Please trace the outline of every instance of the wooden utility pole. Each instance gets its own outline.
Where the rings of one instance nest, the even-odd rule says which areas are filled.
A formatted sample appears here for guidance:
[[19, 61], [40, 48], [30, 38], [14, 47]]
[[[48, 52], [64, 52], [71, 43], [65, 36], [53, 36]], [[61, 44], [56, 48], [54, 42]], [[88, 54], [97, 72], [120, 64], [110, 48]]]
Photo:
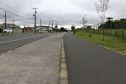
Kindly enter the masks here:
[[50, 26], [50, 18], [48, 18], [49, 20], [49, 28]]
[[13, 20], [13, 30], [14, 28], [14, 18]]
[[41, 27], [41, 18], [40, 20], [40, 29]]
[[5, 30], [6, 28], [6, 10], [5, 12]]
[[0, 10], [1, 8], [4, 12], [5, 10], [5, 30], [6, 28], [6, 10], [2, 9], [1, 7]]
[[53, 27], [53, 19], [52, 21], [52, 29]]
[[13, 33], [14, 31], [14, 18], [13, 20]]
[[36, 12], [37, 14], [36, 9], [38, 8], [32, 8], [35, 9], [35, 14], [32, 15], [35, 16], [35, 23], [34, 28], [35, 26], [35, 34], [36, 32]]

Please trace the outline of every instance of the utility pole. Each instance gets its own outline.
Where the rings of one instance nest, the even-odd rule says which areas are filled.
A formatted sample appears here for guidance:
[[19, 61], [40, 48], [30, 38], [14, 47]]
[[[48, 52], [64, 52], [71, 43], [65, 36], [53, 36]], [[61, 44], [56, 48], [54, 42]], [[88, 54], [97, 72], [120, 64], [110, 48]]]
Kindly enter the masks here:
[[1, 7], [0, 10], [1, 8], [4, 12], [5, 10], [5, 30], [6, 28], [6, 10], [2, 9]]
[[41, 18], [40, 20], [40, 29], [41, 27]]
[[13, 20], [13, 33], [14, 31], [14, 18]]
[[5, 30], [6, 28], [6, 10], [5, 12]]
[[53, 19], [52, 21], [52, 29], [53, 27]]
[[42, 20], [40, 18], [40, 30], [42, 25]]
[[49, 20], [49, 28], [50, 26], [50, 18], [48, 18]]
[[35, 34], [36, 32], [36, 12], [37, 14], [36, 9], [38, 8], [32, 8], [35, 9], [35, 14], [32, 15], [35, 16], [35, 23], [34, 28], [35, 26]]
[[53, 19], [52, 21], [52, 32], [53, 30]]

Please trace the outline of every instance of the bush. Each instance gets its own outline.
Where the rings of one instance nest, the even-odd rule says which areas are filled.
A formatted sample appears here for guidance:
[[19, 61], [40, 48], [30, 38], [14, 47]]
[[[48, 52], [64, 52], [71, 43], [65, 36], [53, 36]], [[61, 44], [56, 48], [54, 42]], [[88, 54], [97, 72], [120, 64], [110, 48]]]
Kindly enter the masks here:
[[71, 29], [73, 32], [74, 34], [76, 32], [75, 27], [76, 26], [72, 26]]

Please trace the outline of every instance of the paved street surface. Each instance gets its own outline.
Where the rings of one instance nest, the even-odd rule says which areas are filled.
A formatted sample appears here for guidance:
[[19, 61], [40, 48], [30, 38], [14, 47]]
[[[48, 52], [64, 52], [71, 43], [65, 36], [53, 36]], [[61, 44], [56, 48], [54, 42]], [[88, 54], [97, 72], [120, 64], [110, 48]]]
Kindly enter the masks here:
[[57, 34], [55, 33], [41, 33], [39, 34], [30, 34], [16, 35], [4, 36], [0, 36], [0, 43], [2, 43], [7, 42], [5, 43], [10, 42], [20, 40], [32, 38], [44, 36]]
[[0, 54], [8, 51], [22, 46], [27, 44], [41, 39], [52, 35], [55, 35], [57, 33], [47, 33], [43, 34], [35, 34], [25, 35], [21, 35], [7, 36], [0, 36]]
[[47, 37], [35, 42], [29, 44], [24, 46], [17, 49], [15, 49], [5, 54], [0, 55], [0, 84], [59, 84], [60, 65], [60, 55], [62, 36], [63, 38], [64, 33], [63, 33]]
[[65, 51], [66, 55], [66, 60], [68, 71], [69, 80], [69, 84], [126, 84], [126, 56], [122, 55], [112, 51], [96, 45], [80, 39], [71, 35], [72, 34], [66, 34], [64, 38]]

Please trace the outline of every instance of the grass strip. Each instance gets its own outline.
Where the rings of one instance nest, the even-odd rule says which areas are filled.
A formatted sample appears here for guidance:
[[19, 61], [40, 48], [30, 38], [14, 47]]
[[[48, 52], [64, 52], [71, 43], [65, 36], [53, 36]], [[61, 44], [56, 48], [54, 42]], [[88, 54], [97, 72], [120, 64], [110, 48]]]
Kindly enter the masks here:
[[75, 33], [73, 33], [73, 35], [85, 40], [93, 43], [97, 45], [100, 45], [108, 48], [112, 50], [114, 50], [121, 53], [126, 55], [126, 40], [121, 39], [116, 37], [108, 36], [105, 35], [104, 37], [105, 39], [103, 42], [103, 36], [99, 34], [91, 34], [91, 37], [90, 35], [89, 37], [90, 33], [89, 33], [85, 31], [79, 31]]

